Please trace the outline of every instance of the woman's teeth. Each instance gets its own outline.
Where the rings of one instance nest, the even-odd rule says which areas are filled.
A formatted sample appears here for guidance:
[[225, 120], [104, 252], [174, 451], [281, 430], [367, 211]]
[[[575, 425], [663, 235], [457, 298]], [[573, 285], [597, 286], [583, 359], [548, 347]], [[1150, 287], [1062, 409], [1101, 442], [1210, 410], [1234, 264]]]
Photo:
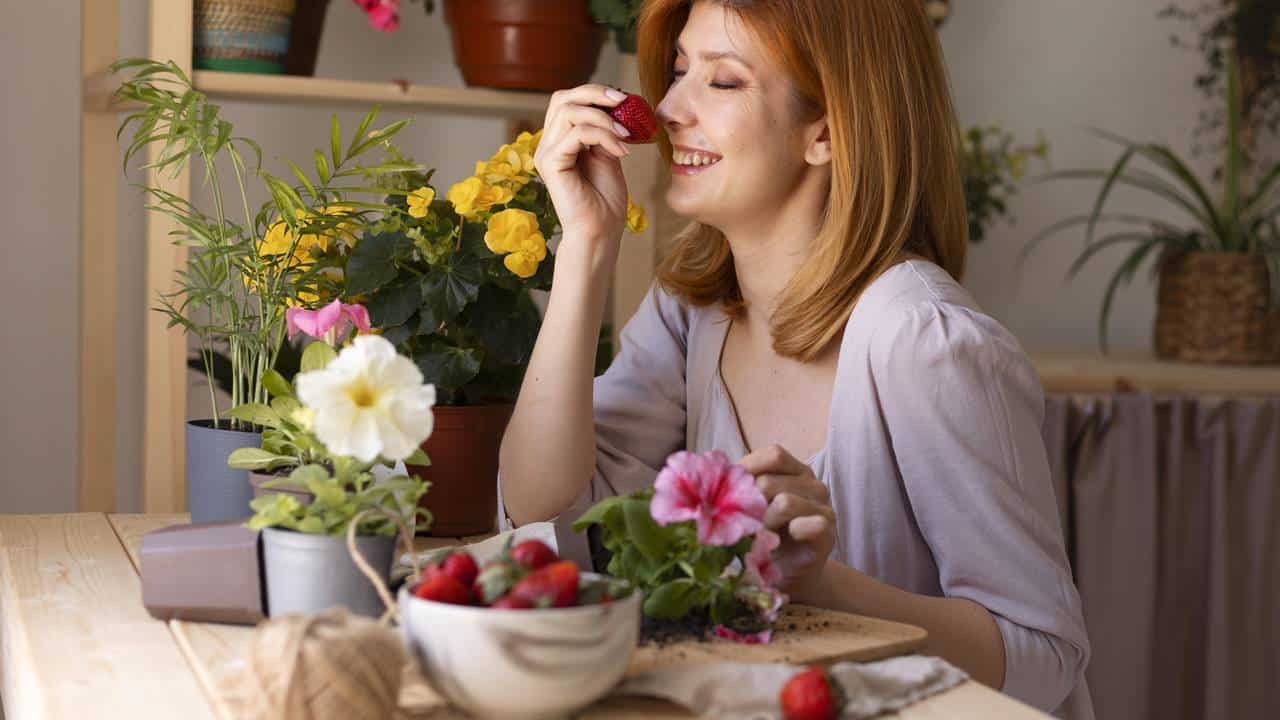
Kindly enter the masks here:
[[687, 166], [706, 166], [713, 165], [721, 159], [720, 157], [705, 153], [699, 152], [688, 152], [677, 150], [673, 150], [673, 159], [676, 164]]

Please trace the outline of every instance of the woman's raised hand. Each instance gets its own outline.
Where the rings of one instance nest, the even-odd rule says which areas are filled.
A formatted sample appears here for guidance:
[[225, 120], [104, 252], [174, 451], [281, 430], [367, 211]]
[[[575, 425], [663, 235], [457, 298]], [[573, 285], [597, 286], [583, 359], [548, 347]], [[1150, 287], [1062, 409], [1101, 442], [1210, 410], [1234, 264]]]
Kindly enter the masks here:
[[628, 192], [620, 161], [631, 150], [620, 140], [628, 131], [612, 119], [604, 108], [613, 108], [625, 98], [625, 94], [603, 85], [587, 84], [570, 89], [558, 91], [552, 95], [544, 123], [543, 133], [534, 157], [534, 164], [549, 191], [567, 241], [576, 242], [592, 239], [603, 241], [614, 257], [625, 224]]

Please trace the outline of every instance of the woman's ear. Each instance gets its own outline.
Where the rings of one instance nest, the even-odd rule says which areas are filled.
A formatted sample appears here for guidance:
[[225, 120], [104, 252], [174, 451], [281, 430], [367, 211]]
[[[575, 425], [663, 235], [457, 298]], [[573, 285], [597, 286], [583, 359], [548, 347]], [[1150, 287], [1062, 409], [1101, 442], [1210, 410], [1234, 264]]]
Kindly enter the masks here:
[[830, 164], [832, 157], [831, 144], [828, 126], [825, 115], [810, 126], [808, 134], [811, 139], [805, 151], [805, 160], [811, 165], [817, 166]]

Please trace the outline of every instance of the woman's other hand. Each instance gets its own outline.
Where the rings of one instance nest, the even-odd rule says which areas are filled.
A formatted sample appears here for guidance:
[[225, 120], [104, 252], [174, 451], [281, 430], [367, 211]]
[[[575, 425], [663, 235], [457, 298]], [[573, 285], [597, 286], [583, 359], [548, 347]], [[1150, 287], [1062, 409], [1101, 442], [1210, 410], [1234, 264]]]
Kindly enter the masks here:
[[823, 570], [836, 541], [836, 514], [830, 503], [829, 491], [808, 466], [777, 445], [771, 445], [744, 456], [738, 463], [756, 477], [758, 486], [769, 503], [764, 518], [765, 527], [781, 535], [782, 543], [775, 553], [775, 561], [783, 572], [782, 587], [794, 600], [808, 604], [817, 604], [815, 598], [820, 586]]

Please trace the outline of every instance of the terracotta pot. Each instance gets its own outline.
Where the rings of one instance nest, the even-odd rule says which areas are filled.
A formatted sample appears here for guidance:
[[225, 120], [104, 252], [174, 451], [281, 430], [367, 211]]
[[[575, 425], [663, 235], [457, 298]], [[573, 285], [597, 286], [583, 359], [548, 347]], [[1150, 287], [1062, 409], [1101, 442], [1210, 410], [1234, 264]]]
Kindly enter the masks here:
[[497, 481], [499, 450], [503, 434], [515, 404], [494, 404], [475, 406], [438, 406], [434, 408], [434, 430], [422, 447], [433, 463], [429, 467], [407, 466], [408, 472], [430, 482], [430, 487], [420, 504], [432, 513], [433, 521], [426, 534], [438, 537], [457, 537], [492, 532], [497, 516]]
[[445, 19], [450, 27], [455, 60], [468, 85], [545, 92], [577, 86], [588, 81], [595, 70], [606, 33], [604, 26], [595, 23], [587, 0], [447, 0], [444, 4]]
[[281, 494], [294, 496], [302, 505], [309, 505], [314, 499], [314, 495], [302, 486], [294, 485], [272, 488], [263, 487], [264, 483], [277, 480], [288, 476], [284, 474], [249, 472], [249, 482], [253, 489], [253, 497], [257, 498], [273, 494]]

